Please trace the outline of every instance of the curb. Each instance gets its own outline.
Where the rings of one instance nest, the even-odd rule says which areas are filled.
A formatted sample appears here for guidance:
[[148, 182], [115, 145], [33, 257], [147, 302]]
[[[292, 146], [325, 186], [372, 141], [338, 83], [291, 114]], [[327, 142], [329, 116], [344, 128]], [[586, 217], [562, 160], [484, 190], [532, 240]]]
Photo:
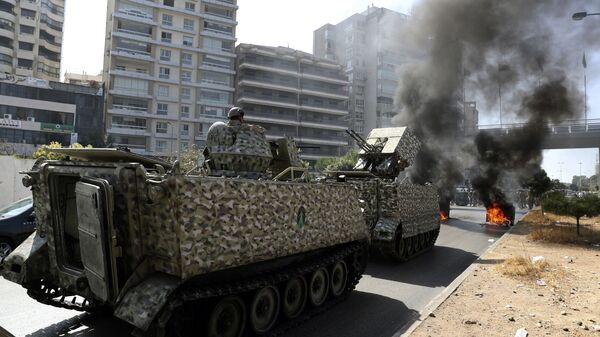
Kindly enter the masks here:
[[395, 332], [391, 337], [408, 337], [423, 323], [425, 319], [443, 303], [466, 279], [473, 271], [476, 267], [478, 261], [482, 260], [485, 255], [496, 248], [512, 231], [520, 222], [519, 222], [505, 233], [484, 252], [464, 271], [438, 295], [427, 304], [424, 309], [420, 311], [416, 321], [407, 323]]

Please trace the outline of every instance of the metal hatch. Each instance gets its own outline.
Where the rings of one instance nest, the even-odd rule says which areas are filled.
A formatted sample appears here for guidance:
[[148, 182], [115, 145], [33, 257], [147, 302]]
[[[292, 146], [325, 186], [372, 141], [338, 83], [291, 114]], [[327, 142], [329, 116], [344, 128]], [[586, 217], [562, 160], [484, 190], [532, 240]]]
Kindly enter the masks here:
[[116, 296], [117, 282], [115, 264], [115, 247], [116, 239], [112, 223], [113, 203], [112, 188], [106, 180], [100, 179], [83, 178], [76, 186], [76, 196], [78, 223], [79, 240], [82, 261], [91, 291], [99, 298], [106, 301]]

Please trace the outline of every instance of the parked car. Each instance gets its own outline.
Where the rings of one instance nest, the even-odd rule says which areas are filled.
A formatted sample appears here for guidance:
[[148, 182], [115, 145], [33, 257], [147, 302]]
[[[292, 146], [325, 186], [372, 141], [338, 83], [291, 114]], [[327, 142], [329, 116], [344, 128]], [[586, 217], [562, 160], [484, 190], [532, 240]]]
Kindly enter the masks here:
[[32, 233], [35, 229], [35, 215], [33, 209], [33, 201], [31, 197], [29, 197], [17, 201], [6, 206], [0, 209], [0, 261], [6, 257]]

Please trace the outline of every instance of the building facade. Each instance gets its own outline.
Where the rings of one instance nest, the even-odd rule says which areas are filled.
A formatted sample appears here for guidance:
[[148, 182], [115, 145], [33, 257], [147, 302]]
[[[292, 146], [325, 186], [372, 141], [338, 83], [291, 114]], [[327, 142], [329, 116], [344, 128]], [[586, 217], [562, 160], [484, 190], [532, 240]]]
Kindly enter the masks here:
[[65, 73], [63, 82], [66, 83], [87, 86], [101, 86], [103, 79], [102, 74], [96, 75], [91, 75], [83, 73], [84, 74], [70, 73]]
[[129, 147], [134, 152], [163, 156], [174, 153], [193, 144], [203, 146], [208, 126], [226, 114], [233, 102], [234, 80], [236, 13], [238, 7], [235, 0], [109, 0], [108, 4], [104, 69], [103, 78], [107, 92], [105, 106], [105, 127], [113, 145]]
[[343, 66], [349, 79], [349, 100], [348, 109], [350, 113], [350, 126], [357, 132], [365, 136], [374, 128], [392, 126], [392, 119], [400, 109], [393, 104], [399, 82], [399, 68], [404, 64], [415, 58], [415, 54], [403, 47], [401, 30], [409, 16], [384, 8], [370, 7], [365, 11], [351, 16], [336, 25], [328, 24], [314, 31], [313, 52], [315, 56], [337, 62]]
[[56, 81], [60, 80], [60, 66], [63, 31], [65, 0], [0, 0], [0, 73], [12, 74]]
[[245, 120], [263, 126], [266, 130], [267, 138], [272, 139], [288, 136], [293, 137], [302, 148], [301, 158], [312, 161], [322, 157], [341, 156], [347, 151], [348, 143], [345, 132], [348, 126], [347, 118], [348, 82], [343, 68], [335, 62], [317, 58], [310, 54], [284, 47], [271, 47], [246, 44], [240, 44], [237, 48], [236, 104], [246, 110]]
[[69, 145], [73, 142], [79, 142], [86, 145], [102, 146], [104, 142], [103, 123], [103, 90], [101, 89], [25, 77], [17, 79], [12, 78], [0, 80], [0, 151], [26, 155], [30, 155], [37, 146], [56, 141], [64, 145]]

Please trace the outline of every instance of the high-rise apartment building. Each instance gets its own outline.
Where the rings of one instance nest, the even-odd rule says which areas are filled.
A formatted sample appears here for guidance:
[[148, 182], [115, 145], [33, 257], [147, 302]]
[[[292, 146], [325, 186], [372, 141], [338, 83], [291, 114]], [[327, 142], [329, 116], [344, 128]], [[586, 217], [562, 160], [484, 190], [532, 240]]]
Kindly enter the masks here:
[[236, 103], [246, 111], [245, 120], [263, 126], [269, 139], [280, 138], [286, 136], [293, 137], [302, 148], [301, 157], [306, 160], [314, 161], [322, 157], [340, 156], [346, 152], [348, 144], [345, 132], [348, 126], [347, 118], [348, 82], [343, 67], [334, 62], [317, 58], [310, 54], [284, 47], [271, 47], [247, 44], [242, 44], [237, 47]]
[[0, 0], [0, 73], [5, 73], [56, 81], [60, 79], [60, 67], [63, 30], [65, 0]]
[[349, 91], [350, 97], [348, 107], [350, 114], [351, 127], [360, 134], [367, 135], [372, 128], [392, 126], [392, 119], [399, 110], [394, 104], [394, 100], [399, 82], [398, 69], [414, 57], [413, 53], [403, 47], [401, 29], [409, 16], [385, 8], [369, 7], [366, 11], [353, 15], [336, 25], [328, 24], [314, 31], [313, 52], [315, 56], [334, 61], [344, 66], [350, 82]]
[[103, 76], [107, 92], [105, 122], [110, 141], [116, 146], [126, 146], [135, 152], [157, 155], [169, 155], [193, 144], [204, 145], [208, 128], [220, 116], [224, 116], [233, 103], [233, 85], [235, 56], [234, 52], [237, 0], [108, 0], [108, 6], [104, 71]]

